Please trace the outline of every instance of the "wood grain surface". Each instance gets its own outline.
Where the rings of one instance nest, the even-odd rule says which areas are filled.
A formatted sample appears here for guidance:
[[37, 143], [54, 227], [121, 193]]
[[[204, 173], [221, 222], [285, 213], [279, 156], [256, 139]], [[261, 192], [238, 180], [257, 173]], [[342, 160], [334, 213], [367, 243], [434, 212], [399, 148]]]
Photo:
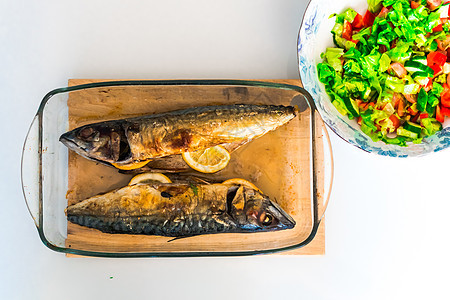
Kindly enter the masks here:
[[[108, 234], [92, 229], [68, 223], [66, 246], [90, 251], [123, 252], [131, 251], [135, 252], [162, 251], [174, 252], [189, 249], [196, 251], [206, 251], [223, 247], [230, 251], [243, 250], [264, 249], [278, 246], [279, 240], [294, 241], [306, 237], [309, 231], [311, 221], [310, 216], [309, 129], [309, 118], [300, 114], [299, 118], [233, 152], [229, 167], [215, 175], [218, 178], [243, 177], [255, 183], [268, 195], [276, 199], [287, 212], [293, 216], [297, 223], [294, 229], [281, 232], [246, 234], [224, 234], [193, 237], [169, 243], [167, 237], [136, 235], [117, 235]], [[275, 93], [267, 92], [256, 94], [258, 90], [233, 88], [214, 89], [201, 87], [137, 87], [133, 89], [124, 87], [106, 88], [69, 93], [68, 105], [70, 129], [93, 122], [167, 111], [188, 107], [224, 103], [241, 103], [248, 100], [262, 104], [288, 104]], [[69, 151], [69, 189], [67, 193], [68, 205], [76, 203], [88, 197], [126, 185], [132, 175], [120, 174], [113, 168], [96, 163], [83, 158]], [[303, 248], [279, 254], [283, 255], [325, 255], [325, 238], [324, 221], [322, 221], [316, 236], [312, 242]], [[318, 177], [319, 197], [323, 196], [324, 179], [322, 123], [317, 115], [316, 129], [318, 156]], [[107, 80], [81, 79], [71, 79], [68, 86], [103, 81]], [[300, 80], [260, 80], [264, 81], [300, 85]], [[259, 154], [258, 161], [254, 161], [255, 150]], [[276, 161], [272, 160], [274, 156], [279, 157]], [[285, 176], [272, 176], [277, 173]], [[297, 199], [296, 205], [291, 199]]]

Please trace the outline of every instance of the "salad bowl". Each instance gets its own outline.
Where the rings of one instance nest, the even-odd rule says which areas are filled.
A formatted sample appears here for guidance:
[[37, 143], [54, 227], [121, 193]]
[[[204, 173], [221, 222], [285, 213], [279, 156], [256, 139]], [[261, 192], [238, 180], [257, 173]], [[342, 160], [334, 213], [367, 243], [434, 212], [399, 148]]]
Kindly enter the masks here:
[[435, 134], [425, 138], [419, 144], [409, 143], [404, 147], [385, 143], [381, 141], [375, 142], [361, 130], [355, 119], [351, 120], [346, 116], [340, 114], [331, 102], [323, 84], [318, 80], [317, 64], [322, 62], [321, 55], [328, 47], [334, 47], [331, 31], [335, 23], [335, 18], [330, 18], [330, 15], [343, 13], [347, 8], [351, 8], [363, 15], [368, 8], [367, 0], [357, 1], [343, 0], [339, 1], [331, 0], [311, 0], [304, 15], [298, 38], [298, 60], [299, 74], [305, 89], [312, 95], [319, 113], [329, 128], [345, 141], [367, 152], [373, 153], [384, 156], [397, 157], [413, 157], [443, 150], [450, 147], [450, 118], [446, 118], [443, 124], [443, 129]]

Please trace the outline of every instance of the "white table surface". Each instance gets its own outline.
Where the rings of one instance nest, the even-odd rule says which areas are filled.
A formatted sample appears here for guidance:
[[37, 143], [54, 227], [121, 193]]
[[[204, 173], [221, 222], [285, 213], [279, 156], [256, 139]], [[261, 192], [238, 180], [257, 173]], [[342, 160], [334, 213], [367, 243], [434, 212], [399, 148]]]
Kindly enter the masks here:
[[449, 299], [450, 239], [450, 150], [415, 159], [391, 159], [368, 154], [331, 135], [335, 161], [335, 181], [326, 221], [326, 256], [265, 256], [237, 258], [157, 259], [122, 259], [68, 258], [45, 247], [41, 242], [23, 199], [20, 180], [20, 161], [22, 146], [28, 128], [42, 98], [49, 90], [66, 85], [68, 78], [138, 78], [159, 79], [182, 78], [255, 78], [259, 79], [298, 78], [296, 63], [296, 42], [298, 30], [307, 1], [234, 0], [222, 1], [103, 1], [97, 0], [67, 1], [45, 0], [40, 1], [0, 0], [0, 120], [1, 124], [0, 169], [0, 299], [245, 299]]

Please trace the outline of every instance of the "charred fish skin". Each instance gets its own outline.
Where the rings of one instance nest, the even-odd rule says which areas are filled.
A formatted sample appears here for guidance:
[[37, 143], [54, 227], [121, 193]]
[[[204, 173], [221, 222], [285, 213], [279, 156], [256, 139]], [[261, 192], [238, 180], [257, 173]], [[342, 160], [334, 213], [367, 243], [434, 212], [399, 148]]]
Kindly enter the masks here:
[[207, 234], [230, 233], [262, 232], [289, 229], [295, 227], [295, 221], [275, 203], [258, 191], [242, 186], [218, 184], [161, 184], [155, 185], [143, 184], [129, 186], [101, 195], [95, 196], [70, 206], [66, 210], [68, 220], [73, 223], [92, 228], [108, 233], [155, 235], [171, 237], [183, 237]]
[[139, 117], [95, 123], [80, 127], [61, 135], [60, 141], [70, 149], [83, 156], [104, 163], [124, 165], [186, 152], [209, 148], [218, 145], [226, 145], [232, 150], [277, 128], [288, 122], [295, 117], [296, 113], [294, 107], [288, 106], [260, 105], [252, 105], [240, 104], [238, 105], [226, 105], [198, 107]]

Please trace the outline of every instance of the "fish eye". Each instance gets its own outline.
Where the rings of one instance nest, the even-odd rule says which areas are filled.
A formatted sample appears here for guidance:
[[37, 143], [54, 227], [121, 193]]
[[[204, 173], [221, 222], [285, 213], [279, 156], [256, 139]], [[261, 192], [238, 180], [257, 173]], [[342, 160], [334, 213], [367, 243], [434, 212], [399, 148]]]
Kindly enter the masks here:
[[83, 138], [86, 138], [90, 136], [94, 133], [94, 130], [92, 128], [88, 127], [83, 129], [79, 132], [79, 136]]
[[269, 214], [265, 213], [263, 213], [260, 218], [261, 224], [264, 226], [268, 226], [272, 224], [273, 220], [273, 216]]

